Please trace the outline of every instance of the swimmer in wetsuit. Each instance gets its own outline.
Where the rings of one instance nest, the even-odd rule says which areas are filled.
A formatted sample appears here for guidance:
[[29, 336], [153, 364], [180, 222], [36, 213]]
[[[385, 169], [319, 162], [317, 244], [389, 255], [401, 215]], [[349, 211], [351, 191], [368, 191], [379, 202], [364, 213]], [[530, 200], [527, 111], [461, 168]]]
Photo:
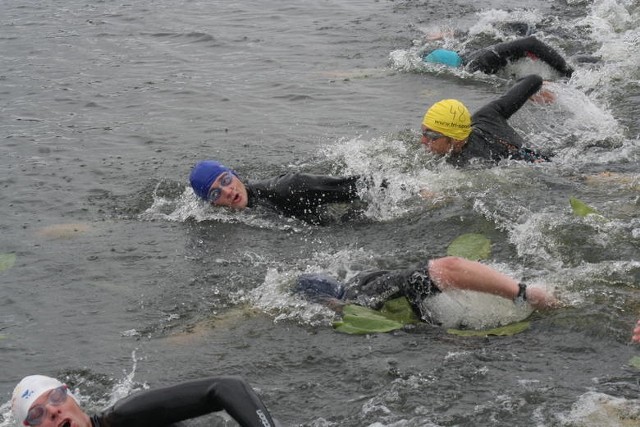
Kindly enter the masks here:
[[40, 375], [33, 375], [23, 378], [14, 390], [11, 402], [12, 413], [18, 426], [65, 427], [169, 427], [181, 421], [224, 410], [242, 427], [271, 427], [277, 425], [259, 398], [247, 383], [239, 377], [221, 377], [201, 379], [163, 388], [137, 392], [117, 402], [109, 408], [96, 415], [88, 415], [80, 407], [75, 397], [67, 390], [67, 386], [56, 379]]
[[511, 62], [527, 57], [543, 61], [564, 77], [571, 77], [573, 70], [559, 53], [533, 36], [523, 38], [493, 45], [483, 49], [467, 53], [461, 55], [454, 51], [442, 49], [437, 49], [427, 53], [423, 57], [423, 62], [441, 64], [453, 67], [462, 67], [471, 72], [478, 71], [489, 74], [494, 74], [505, 67]]
[[450, 99], [440, 101], [429, 108], [424, 116], [421, 127], [422, 133], [421, 143], [434, 154], [448, 155], [448, 161], [456, 165], [465, 165], [475, 158], [483, 159], [496, 163], [503, 159], [511, 159], [532, 162], [542, 162], [551, 161], [548, 156], [523, 146], [525, 140], [508, 124], [508, 119], [522, 107], [529, 98], [538, 92], [543, 82], [539, 75], [528, 75], [521, 79], [501, 97], [487, 104], [471, 115], [466, 106], [458, 100]]
[[330, 306], [339, 306], [343, 303], [352, 303], [379, 310], [387, 300], [405, 296], [410, 303], [414, 311], [423, 321], [433, 322], [428, 309], [423, 303], [426, 299], [439, 293], [454, 289], [482, 292], [510, 299], [516, 302], [526, 302], [539, 309], [556, 307], [558, 303], [555, 297], [538, 287], [530, 287], [484, 264], [456, 257], [445, 257], [431, 260], [425, 265], [407, 269], [390, 271], [384, 270], [362, 273], [357, 275], [345, 285], [332, 278], [321, 274], [304, 274], [299, 277], [293, 291], [312, 301], [325, 303]]
[[274, 178], [264, 180], [242, 182], [236, 172], [216, 161], [206, 160], [197, 163], [192, 170], [190, 177], [190, 183], [197, 196], [215, 206], [221, 206], [239, 210], [258, 205], [266, 205], [286, 215], [315, 222], [319, 217], [322, 207], [329, 203], [351, 202], [360, 200], [358, 193], [358, 184], [361, 179], [357, 176], [336, 177], [330, 176], [299, 173], [287, 173]]

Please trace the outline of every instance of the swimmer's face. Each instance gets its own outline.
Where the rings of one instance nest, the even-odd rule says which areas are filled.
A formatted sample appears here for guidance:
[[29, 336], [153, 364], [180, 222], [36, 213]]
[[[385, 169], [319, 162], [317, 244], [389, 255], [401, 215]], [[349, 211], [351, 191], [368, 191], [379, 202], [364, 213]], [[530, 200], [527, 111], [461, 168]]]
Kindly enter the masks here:
[[237, 176], [230, 172], [224, 172], [213, 182], [210, 188], [208, 196], [208, 200], [212, 205], [217, 206], [229, 207], [233, 209], [242, 210], [248, 205], [248, 197], [246, 188]]
[[[29, 414], [25, 422], [40, 427], [91, 427], [90, 418], [80, 407], [74, 398], [67, 398], [66, 389], [62, 400], [59, 396], [55, 397], [51, 396], [60, 394], [60, 390], [56, 389], [44, 393], [31, 405]], [[33, 424], [29, 423], [30, 420]]]
[[438, 132], [434, 131], [430, 129], [424, 125], [421, 126], [422, 131], [421, 144], [425, 146], [425, 148], [435, 154], [444, 155], [449, 153], [453, 148], [453, 142], [452, 138], [446, 136]]

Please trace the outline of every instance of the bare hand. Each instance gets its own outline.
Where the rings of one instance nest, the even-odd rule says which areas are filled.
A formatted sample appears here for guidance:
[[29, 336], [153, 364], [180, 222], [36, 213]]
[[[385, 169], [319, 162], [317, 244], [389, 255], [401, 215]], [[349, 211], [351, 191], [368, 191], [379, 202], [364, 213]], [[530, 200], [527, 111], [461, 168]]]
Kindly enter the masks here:
[[533, 306], [538, 309], [544, 309], [557, 308], [561, 306], [560, 302], [551, 294], [545, 290], [541, 288], [537, 287], [528, 287], [526, 293], [526, 300]]
[[530, 97], [530, 101], [540, 104], [551, 104], [555, 102], [557, 97], [554, 93], [547, 89], [540, 89], [538, 92]]
[[426, 200], [430, 200], [436, 198], [437, 194], [437, 193], [431, 191], [426, 189], [421, 189], [419, 192], [420, 197]]

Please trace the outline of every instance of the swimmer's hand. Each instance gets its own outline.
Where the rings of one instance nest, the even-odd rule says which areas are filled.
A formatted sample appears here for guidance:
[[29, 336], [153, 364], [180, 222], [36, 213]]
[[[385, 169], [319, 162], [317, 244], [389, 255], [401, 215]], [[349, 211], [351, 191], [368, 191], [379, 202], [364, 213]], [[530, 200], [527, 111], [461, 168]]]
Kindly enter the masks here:
[[419, 194], [419, 196], [425, 200], [432, 200], [437, 198], [438, 197], [438, 193], [425, 189], [421, 189], [418, 194]]
[[555, 94], [549, 90], [545, 89], [541, 89], [535, 94], [530, 97], [530, 100], [535, 103], [540, 104], [546, 105], [551, 104], [555, 102], [557, 98]]
[[526, 291], [526, 298], [527, 302], [537, 309], [548, 309], [557, 308], [561, 307], [561, 304], [557, 298], [542, 288], [529, 286]]
[[446, 38], [452, 38], [455, 36], [455, 32], [453, 30], [449, 30], [447, 31], [443, 31], [434, 33], [430, 33], [425, 35], [425, 40], [430, 41], [442, 40]]
[[452, 197], [439, 193], [434, 192], [430, 190], [425, 189], [421, 189], [417, 194], [424, 200], [430, 202], [432, 206], [437, 207], [445, 205], [453, 199]]
[[554, 103], [556, 101], [557, 97], [551, 90], [544, 87], [547, 82], [545, 81], [542, 88], [535, 94], [530, 97], [530, 100], [535, 103], [540, 104], [546, 105]]

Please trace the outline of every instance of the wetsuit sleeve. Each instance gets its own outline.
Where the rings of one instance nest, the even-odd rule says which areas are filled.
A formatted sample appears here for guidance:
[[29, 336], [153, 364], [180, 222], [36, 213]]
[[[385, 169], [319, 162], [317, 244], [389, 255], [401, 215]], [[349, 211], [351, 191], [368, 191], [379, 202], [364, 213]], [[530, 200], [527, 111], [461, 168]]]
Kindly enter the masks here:
[[92, 427], [154, 427], [169, 426], [175, 423], [207, 414], [212, 412], [224, 410], [240, 425], [244, 427], [270, 427], [276, 425], [266, 408], [257, 395], [245, 381], [238, 377], [218, 377], [187, 382], [168, 387], [139, 392], [119, 401], [113, 406], [96, 416], [92, 417]]
[[571, 77], [573, 70], [559, 53], [533, 36], [531, 36], [511, 41], [497, 44], [487, 48], [465, 55], [464, 59], [466, 66], [469, 71], [479, 71], [490, 74], [496, 73], [507, 65], [509, 61], [515, 61], [528, 55], [532, 55], [537, 59], [542, 60], [564, 76]]
[[343, 202], [351, 202], [359, 199], [358, 190], [359, 176], [338, 177], [297, 173], [288, 173], [272, 179], [262, 181], [252, 182], [247, 185], [252, 200], [266, 202], [287, 214], [297, 216], [302, 218], [315, 215], [320, 207], [328, 203]]
[[338, 202], [346, 202], [358, 199], [357, 184], [359, 176], [336, 177], [332, 176], [296, 173], [284, 176], [278, 183], [278, 192], [296, 198], [302, 198], [308, 200], [310, 204], [315, 205]]
[[523, 147], [519, 148], [513, 147], [510, 151], [510, 158], [516, 160], [520, 160], [534, 163], [537, 162], [547, 162], [551, 161], [550, 157], [537, 151]]
[[529, 75], [522, 78], [501, 97], [489, 104], [505, 119], [508, 119], [524, 105], [530, 97], [536, 93], [541, 88], [543, 81], [541, 77], [537, 75]]
[[499, 44], [494, 46], [493, 49], [500, 57], [511, 61], [519, 59], [527, 55], [532, 55], [537, 59], [541, 60], [553, 68], [563, 76], [570, 77], [574, 70], [567, 64], [565, 60], [556, 50], [539, 40], [533, 36], [524, 38]]

